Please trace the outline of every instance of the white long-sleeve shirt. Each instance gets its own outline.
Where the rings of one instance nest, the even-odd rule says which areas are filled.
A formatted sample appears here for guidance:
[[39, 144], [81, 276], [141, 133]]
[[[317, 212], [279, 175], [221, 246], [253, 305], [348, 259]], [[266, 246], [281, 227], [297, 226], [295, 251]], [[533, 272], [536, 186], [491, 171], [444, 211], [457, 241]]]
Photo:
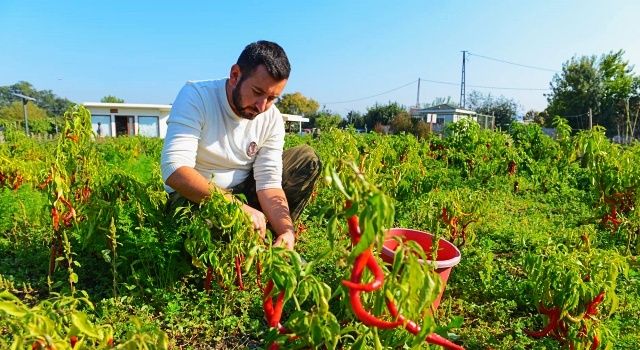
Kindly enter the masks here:
[[[187, 82], [176, 97], [167, 122], [168, 127], [161, 158], [161, 169], [164, 182], [175, 171], [184, 165], [193, 168], [208, 180], [212, 179], [218, 187], [227, 189], [242, 183], [253, 168], [257, 190], [272, 188], [281, 188], [282, 174], [282, 152], [284, 144], [284, 120], [275, 105], [252, 120], [241, 118], [234, 113], [227, 99], [225, 85], [226, 79], [220, 80], [196, 81]], [[170, 193], [175, 190], [165, 184], [165, 189]]]

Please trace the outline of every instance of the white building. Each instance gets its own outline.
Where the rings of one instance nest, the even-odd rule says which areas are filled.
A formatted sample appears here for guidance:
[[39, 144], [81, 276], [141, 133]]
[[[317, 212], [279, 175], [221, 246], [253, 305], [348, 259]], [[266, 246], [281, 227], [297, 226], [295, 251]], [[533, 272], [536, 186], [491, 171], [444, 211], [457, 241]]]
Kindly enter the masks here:
[[[105, 137], [112, 136], [120, 136], [127, 135], [131, 136], [138, 135], [165, 138], [167, 129], [167, 122], [171, 109], [171, 105], [156, 104], [112, 103], [86, 102], [82, 104], [90, 111], [92, 120], [92, 126], [97, 135]], [[302, 131], [302, 123], [310, 120], [298, 115], [283, 114], [284, 121], [298, 123], [297, 130]]]
[[471, 119], [479, 123], [484, 128], [494, 128], [494, 124], [493, 117], [479, 114], [474, 111], [461, 108], [447, 104], [438, 105], [426, 108], [410, 108], [410, 115], [414, 118], [418, 118], [423, 120], [431, 125], [434, 131], [439, 131], [443, 129], [445, 125], [459, 121], [463, 119]]
[[165, 138], [167, 127], [166, 123], [171, 109], [171, 105], [155, 104], [110, 103], [86, 102], [82, 104], [90, 111], [92, 120], [92, 126], [97, 135], [105, 137], [107, 136], [138, 135]]
[[289, 122], [290, 123], [298, 123], [298, 133], [302, 133], [303, 132], [302, 127], [302, 123], [305, 122], [309, 122], [309, 118], [306, 118], [302, 116], [298, 115], [286, 114], [282, 114], [285, 123]]

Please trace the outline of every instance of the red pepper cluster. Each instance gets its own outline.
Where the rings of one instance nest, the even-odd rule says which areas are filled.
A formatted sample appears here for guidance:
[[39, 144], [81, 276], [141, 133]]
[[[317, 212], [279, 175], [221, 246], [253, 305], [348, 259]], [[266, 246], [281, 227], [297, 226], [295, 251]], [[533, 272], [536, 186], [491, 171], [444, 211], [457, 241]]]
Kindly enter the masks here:
[[[280, 334], [285, 334], [290, 333], [280, 322], [283, 309], [285, 292], [283, 291], [278, 292], [276, 297], [275, 304], [272, 295], [274, 284], [272, 280], [270, 280], [263, 291], [263, 308], [266, 320], [270, 328], [276, 328]], [[272, 343], [268, 349], [271, 350], [278, 350], [280, 346], [276, 343]], [[293, 334], [289, 336], [289, 340], [294, 340], [299, 338]]]
[[[453, 215], [449, 215], [446, 207], [442, 207], [441, 217], [444, 223], [449, 226], [451, 237], [451, 241], [455, 241], [459, 236], [461, 239], [461, 243], [460, 241], [459, 246], [466, 244], [466, 232], [468, 225], [477, 221], [472, 219], [460, 225], [460, 220], [457, 216]], [[464, 215], [470, 215], [468, 214], [463, 214]]]
[[634, 209], [635, 189], [630, 188], [623, 192], [617, 192], [609, 196], [605, 195], [604, 200], [610, 209], [609, 212], [604, 214], [601, 221], [601, 226], [610, 226], [612, 230], [616, 232], [622, 221], [618, 218], [618, 213], [626, 214], [627, 213]]
[[[350, 301], [353, 311], [357, 318], [367, 326], [385, 329], [392, 329], [397, 327], [404, 326], [406, 330], [417, 336], [422, 328], [413, 321], [408, 319], [399, 312], [393, 300], [387, 298], [386, 305], [388, 310], [393, 319], [392, 321], [385, 321], [373, 315], [364, 309], [360, 296], [361, 292], [373, 292], [381, 288], [384, 282], [384, 274], [373, 255], [371, 247], [369, 247], [356, 257], [350, 280], [341, 282], [349, 289]], [[426, 337], [426, 342], [444, 347], [446, 349], [450, 349], [459, 350], [464, 348], [434, 333]], [[360, 240], [361, 236], [358, 217], [354, 215], [348, 219], [348, 226], [353, 246], [356, 246]], [[362, 283], [361, 280], [365, 267], [369, 269], [374, 276], [374, 281], [367, 283]], [[347, 203], [347, 207], [350, 207], [350, 203]]]
[[[244, 261], [244, 255], [239, 255], [235, 257], [234, 261], [236, 276], [236, 284], [240, 290], [244, 290], [244, 284], [242, 276], [242, 271], [241, 266]], [[204, 282], [204, 290], [208, 292], [212, 290], [211, 289], [213, 278], [213, 268], [208, 265], [206, 275]], [[226, 289], [226, 288], [218, 279], [217, 283], [221, 288]], [[260, 272], [257, 273], [260, 274]]]
[[[540, 338], [550, 336], [562, 342], [567, 342], [568, 329], [566, 321], [561, 319], [561, 309], [557, 307], [546, 308], [543, 304], [539, 304], [539, 311], [540, 313], [547, 316], [548, 322], [546, 326], [540, 331], [525, 331], [526, 334], [534, 338]], [[586, 304], [583, 319], [594, 319], [598, 312], [597, 306], [604, 300], [605, 292], [602, 291], [590, 302]], [[600, 341], [597, 335], [595, 335], [592, 340], [591, 350], [597, 349], [600, 343]], [[586, 337], [587, 333], [586, 325], [583, 324], [581, 331], [577, 335], [582, 338]], [[571, 342], [569, 342], [569, 348], [573, 349], [575, 345]]]
[[15, 191], [19, 189], [23, 183], [24, 179], [22, 175], [17, 172], [14, 174], [6, 174], [2, 172], [0, 172], [0, 188], [5, 186], [9, 186]]
[[515, 161], [511, 160], [508, 164], [508, 174], [511, 176], [515, 175], [517, 171], [517, 164]]

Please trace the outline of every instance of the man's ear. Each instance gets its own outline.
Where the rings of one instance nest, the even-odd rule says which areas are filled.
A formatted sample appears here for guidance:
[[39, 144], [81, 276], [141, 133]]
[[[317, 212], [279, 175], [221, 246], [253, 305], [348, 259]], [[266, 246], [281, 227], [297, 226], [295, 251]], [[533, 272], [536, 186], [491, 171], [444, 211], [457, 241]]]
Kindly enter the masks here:
[[237, 64], [233, 64], [230, 70], [229, 81], [229, 82], [231, 86], [235, 86], [240, 80], [242, 74], [240, 68]]

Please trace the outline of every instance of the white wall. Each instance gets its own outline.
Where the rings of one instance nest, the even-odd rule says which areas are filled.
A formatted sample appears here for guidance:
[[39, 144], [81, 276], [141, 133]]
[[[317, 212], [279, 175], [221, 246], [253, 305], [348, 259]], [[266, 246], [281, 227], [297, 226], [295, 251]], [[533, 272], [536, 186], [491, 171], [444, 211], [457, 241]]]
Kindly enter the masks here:
[[106, 107], [87, 107], [92, 115], [106, 115], [111, 116], [111, 135], [115, 136], [116, 132], [115, 115], [130, 116], [134, 116], [134, 131], [137, 135], [138, 129], [138, 116], [158, 116], [159, 135], [161, 139], [166, 136], [167, 126], [166, 122], [169, 115], [169, 111], [156, 108], [126, 108], [118, 107], [118, 113], [110, 113], [110, 108]]

